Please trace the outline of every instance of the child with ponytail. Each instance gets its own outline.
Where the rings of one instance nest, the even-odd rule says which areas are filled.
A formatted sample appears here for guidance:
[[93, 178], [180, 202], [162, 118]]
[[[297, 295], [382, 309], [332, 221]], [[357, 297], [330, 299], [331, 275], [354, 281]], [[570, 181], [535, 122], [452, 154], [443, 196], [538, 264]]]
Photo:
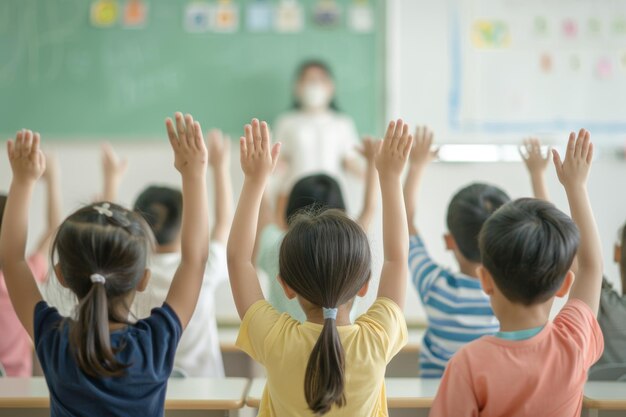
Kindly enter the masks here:
[[281, 246], [279, 257], [279, 279], [287, 297], [298, 300], [308, 319], [303, 323], [277, 311], [264, 298], [253, 261], [253, 250], [259, 210], [266, 185], [278, 159], [280, 145], [271, 146], [268, 125], [255, 120], [245, 127], [245, 136], [240, 139], [240, 159], [245, 178], [227, 248], [230, 280], [235, 301], [242, 323], [237, 345], [266, 368], [267, 382], [260, 406], [259, 417], [280, 416], [388, 416], [385, 394], [384, 379], [386, 365], [407, 341], [407, 330], [402, 311], [408, 272], [408, 246], [407, 225], [400, 176], [409, 155], [412, 139], [405, 124], [400, 120], [391, 123], [375, 157], [382, 191], [385, 262], [381, 274], [378, 298], [369, 310], [354, 322], [350, 322], [349, 314], [355, 296], [365, 296], [371, 276], [371, 254], [367, 236], [361, 227], [339, 210], [305, 211], [293, 217]]
[[176, 348], [182, 332], [192, 316], [201, 286], [208, 253], [208, 214], [205, 177], [208, 158], [200, 126], [191, 116], [177, 113], [175, 125], [169, 118], [165, 123], [175, 157], [175, 166], [181, 174], [183, 186], [182, 253], [181, 261], [164, 304], [154, 309], [148, 318], [133, 323], [129, 322], [129, 308], [136, 292], [144, 289], [150, 277], [147, 261], [151, 250], [153, 238], [150, 229], [141, 216], [113, 203], [103, 202], [84, 207], [72, 214], [60, 225], [52, 245], [52, 259], [58, 280], [76, 295], [79, 301], [75, 317], [63, 317], [43, 300], [24, 256], [27, 232], [29, 206], [35, 183], [45, 169], [46, 161], [41, 151], [39, 134], [28, 131], [18, 132], [15, 141], [9, 141], [7, 146], [13, 177], [6, 205], [0, 237], [0, 255], [7, 288], [17, 315], [29, 335], [34, 339], [36, 351], [44, 372], [50, 394], [51, 416], [163, 416], [166, 384], [173, 366]]

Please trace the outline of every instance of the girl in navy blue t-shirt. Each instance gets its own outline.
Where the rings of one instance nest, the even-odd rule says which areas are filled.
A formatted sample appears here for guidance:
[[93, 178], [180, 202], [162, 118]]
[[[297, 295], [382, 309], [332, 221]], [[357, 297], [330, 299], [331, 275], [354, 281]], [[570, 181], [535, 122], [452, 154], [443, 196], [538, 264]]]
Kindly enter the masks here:
[[14, 141], [9, 141], [7, 146], [13, 177], [6, 205], [0, 236], [0, 257], [7, 287], [14, 308], [22, 324], [33, 339], [48, 384], [52, 416], [162, 416], [167, 382], [172, 369], [177, 343], [195, 308], [202, 281], [208, 254], [209, 237], [206, 177], [208, 157], [200, 125], [189, 115], [177, 113], [174, 121], [166, 119], [167, 131], [175, 157], [175, 167], [181, 173], [184, 204], [181, 229], [182, 259], [163, 307], [154, 309], [149, 317], [132, 324], [129, 320], [129, 311], [135, 292], [144, 289], [150, 277], [147, 263], [153, 240], [149, 227], [140, 215], [112, 203], [104, 202], [83, 207], [68, 217], [60, 226], [54, 241], [52, 253], [55, 271], [59, 281], [76, 295], [80, 301], [74, 318], [63, 317], [43, 300], [25, 259], [29, 206], [35, 183], [45, 170], [45, 157], [41, 151], [39, 134], [25, 130], [18, 132]]

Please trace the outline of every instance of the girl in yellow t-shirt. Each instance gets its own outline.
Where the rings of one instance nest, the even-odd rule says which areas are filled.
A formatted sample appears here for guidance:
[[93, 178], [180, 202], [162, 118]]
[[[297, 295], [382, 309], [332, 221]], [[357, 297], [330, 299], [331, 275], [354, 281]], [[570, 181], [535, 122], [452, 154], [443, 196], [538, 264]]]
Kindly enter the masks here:
[[367, 236], [358, 224], [338, 210], [312, 210], [294, 216], [282, 244], [279, 256], [279, 280], [288, 298], [297, 298], [308, 319], [303, 323], [277, 311], [264, 299], [253, 260], [253, 251], [259, 211], [265, 187], [278, 159], [280, 144], [272, 146], [267, 124], [254, 119], [251, 124], [245, 126], [245, 136], [240, 139], [240, 159], [245, 178], [227, 248], [229, 271], [233, 295], [242, 323], [237, 345], [266, 368], [267, 382], [261, 403], [259, 416], [388, 416], [384, 383], [385, 366], [407, 341], [406, 324], [402, 313], [408, 270], [408, 229], [400, 177], [411, 148], [412, 139], [408, 132], [408, 126], [400, 120], [390, 123], [376, 156], [383, 203], [384, 259], [377, 300], [367, 312], [351, 324], [349, 314], [354, 298], [366, 294], [371, 274], [371, 255]]

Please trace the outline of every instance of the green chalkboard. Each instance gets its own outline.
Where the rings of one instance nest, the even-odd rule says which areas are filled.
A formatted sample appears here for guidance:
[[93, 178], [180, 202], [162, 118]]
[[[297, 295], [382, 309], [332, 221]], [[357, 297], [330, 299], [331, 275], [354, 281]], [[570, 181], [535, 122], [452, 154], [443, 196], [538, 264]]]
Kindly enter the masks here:
[[[290, 107], [293, 73], [299, 62], [310, 57], [327, 61], [333, 69], [337, 82], [337, 101], [341, 110], [353, 117], [361, 133], [375, 133], [381, 130], [384, 111], [384, 44], [385, 0], [368, 0], [375, 11], [374, 31], [365, 33], [354, 32], [348, 25], [348, 11], [356, 0], [336, 0], [342, 11], [339, 24], [329, 29], [314, 24], [314, 11], [320, 0], [299, 0], [305, 15], [304, 29], [297, 33], [279, 33], [275, 30], [259, 33], [250, 31], [246, 26], [247, 7], [256, 0], [232, 1], [239, 11], [239, 29], [233, 33], [188, 33], [184, 25], [187, 0], [145, 0], [149, 8], [146, 25], [140, 29], [129, 29], [118, 23], [108, 28], [95, 28], [90, 21], [90, 0], [1, 0], [0, 5], [0, 133], [6, 135], [24, 127], [38, 130], [48, 137], [71, 140], [88, 140], [82, 138], [147, 139], [163, 136], [163, 119], [177, 110], [192, 113], [206, 127], [220, 127], [231, 134], [238, 134], [243, 124], [253, 116], [271, 121]], [[273, 5], [279, 5], [279, 0], [266, 0]], [[118, 0], [121, 11], [126, 1]]]

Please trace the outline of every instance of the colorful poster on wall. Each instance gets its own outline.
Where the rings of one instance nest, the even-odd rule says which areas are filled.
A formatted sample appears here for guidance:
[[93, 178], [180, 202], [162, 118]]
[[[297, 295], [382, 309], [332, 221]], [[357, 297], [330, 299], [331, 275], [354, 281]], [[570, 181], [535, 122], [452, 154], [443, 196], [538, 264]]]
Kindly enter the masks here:
[[184, 15], [184, 27], [187, 32], [194, 33], [200, 33], [209, 31], [211, 24], [213, 9], [209, 3], [197, 1], [187, 4]]
[[119, 13], [117, 0], [98, 0], [91, 3], [90, 14], [90, 21], [93, 26], [101, 28], [111, 27], [117, 22]]
[[148, 6], [144, 0], [127, 0], [124, 9], [123, 23], [125, 27], [130, 28], [141, 28], [145, 26], [147, 20]]
[[361, 33], [368, 33], [372, 31], [374, 26], [374, 13], [372, 8], [367, 0], [355, 0], [348, 12], [348, 24], [351, 30]]
[[318, 2], [314, 9], [313, 14], [313, 21], [319, 26], [328, 28], [335, 27], [339, 26], [341, 18], [341, 10], [339, 6], [335, 0], [318, 0]]
[[213, 25], [213, 31], [221, 33], [232, 33], [237, 31], [239, 27], [239, 8], [230, 0], [220, 0], [215, 9]]
[[281, 0], [277, 6], [275, 18], [275, 27], [278, 32], [287, 33], [294, 33], [302, 31], [304, 26], [304, 14], [301, 4], [296, 0]]
[[249, 31], [254, 32], [265, 32], [271, 30], [273, 23], [273, 19], [274, 11], [272, 6], [268, 0], [257, 0], [248, 6], [246, 12], [246, 26]]

